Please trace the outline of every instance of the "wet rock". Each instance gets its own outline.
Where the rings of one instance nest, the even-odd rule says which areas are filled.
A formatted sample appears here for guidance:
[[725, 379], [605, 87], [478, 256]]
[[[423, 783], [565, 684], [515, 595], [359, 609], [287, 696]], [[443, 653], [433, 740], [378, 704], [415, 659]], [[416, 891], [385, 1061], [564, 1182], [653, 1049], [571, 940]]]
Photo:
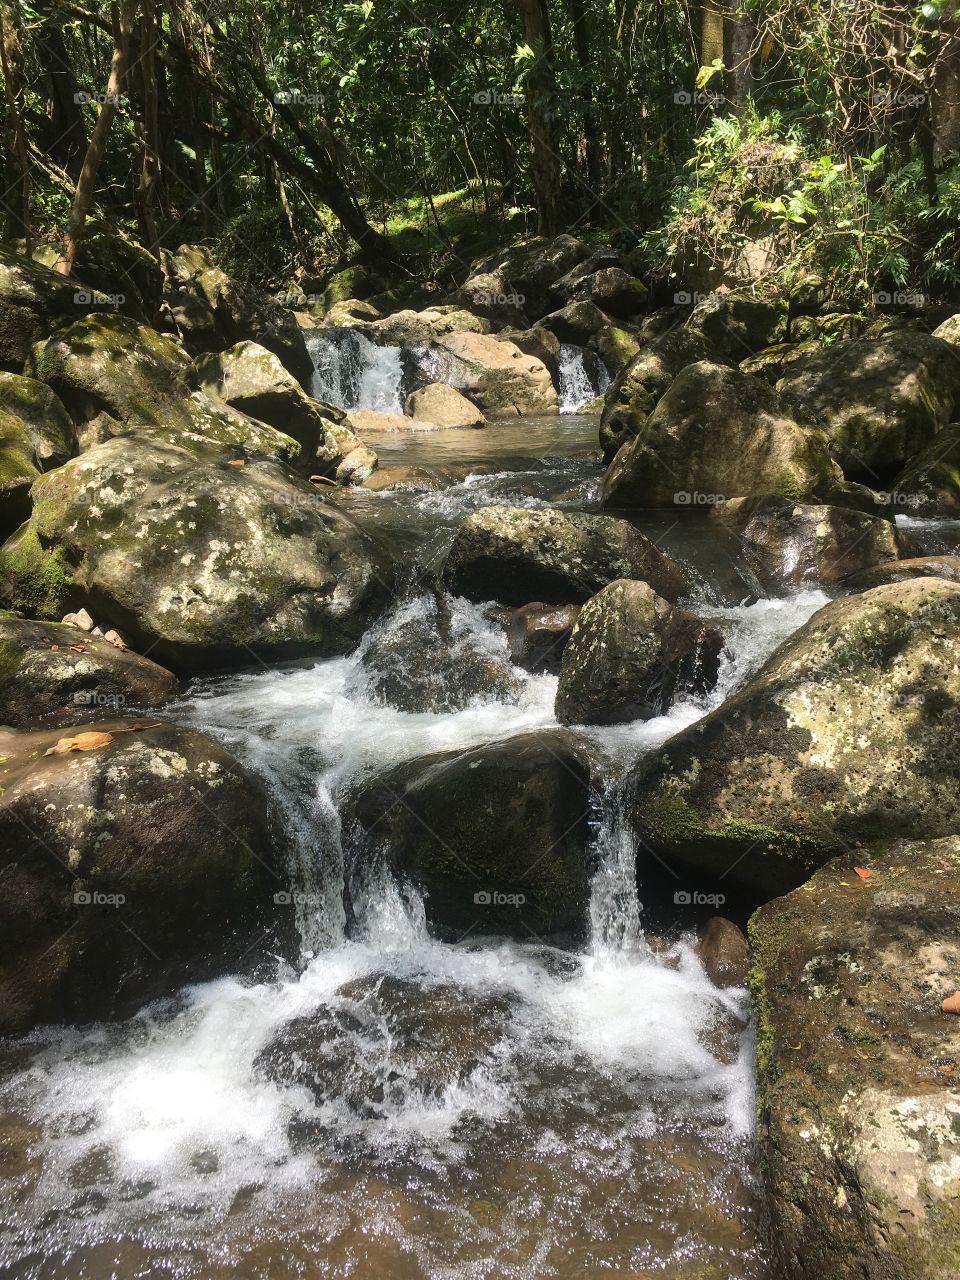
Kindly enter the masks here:
[[661, 398], [682, 369], [696, 362], [715, 358], [713, 349], [703, 336], [680, 327], [675, 327], [646, 342], [606, 392], [600, 427], [600, 439], [606, 461], [610, 462], [623, 444], [639, 434]]
[[751, 920], [752, 984], [757, 1024], [758, 1137], [760, 1170], [768, 1197], [773, 1269], [788, 1280], [852, 1280], [856, 1276], [952, 1280], [960, 1250], [960, 1229], [956, 1209], [956, 1171], [960, 1163], [960, 1112], [955, 1073], [960, 1050], [960, 1027], [939, 1010], [944, 988], [955, 982], [960, 960], [960, 839], [952, 836], [927, 842], [889, 843], [870, 858], [871, 877], [866, 883], [851, 873], [849, 855], [824, 866], [801, 888], [763, 907]]
[[502, 639], [491, 632], [487, 645], [468, 620], [450, 610], [443, 602], [432, 608], [421, 601], [409, 606], [400, 617], [364, 641], [361, 658], [368, 675], [368, 690], [375, 699], [406, 712], [448, 713], [460, 710], [479, 700], [517, 701], [521, 685], [511, 668]]
[[830, 583], [896, 559], [911, 549], [911, 538], [889, 521], [848, 508], [798, 503], [775, 494], [726, 501], [713, 509], [713, 517], [735, 533], [741, 544], [751, 568], [772, 584], [796, 586], [805, 583]]
[[719, 988], [744, 986], [747, 981], [749, 965], [747, 938], [738, 926], [724, 917], [715, 916], [709, 919], [697, 943], [696, 953], [712, 982]]
[[707, 693], [716, 683], [724, 641], [721, 633], [685, 610], [670, 606], [644, 581], [617, 580], [607, 586], [584, 604], [563, 655], [556, 701], [556, 716], [562, 724], [607, 724], [649, 718], [666, 713], [678, 692]]
[[431, 469], [410, 466], [389, 464], [379, 468], [362, 482], [362, 488], [374, 491], [381, 491], [387, 489], [441, 490], [450, 482], [444, 471], [436, 472]]
[[580, 605], [550, 605], [540, 602], [534, 602], [514, 609], [496, 608], [488, 615], [505, 629], [512, 662], [534, 673], [544, 672], [559, 673], [562, 655], [580, 611]]
[[695, 504], [697, 494], [711, 497], [713, 501], [773, 492], [801, 500], [815, 493], [818, 486], [841, 477], [829, 455], [826, 437], [800, 418], [766, 383], [728, 367], [702, 360], [681, 370], [634, 438], [621, 448], [603, 480], [602, 501], [608, 507], [670, 507]]
[[350, 430], [360, 437], [385, 433], [404, 432], [419, 432], [440, 430], [440, 426], [435, 422], [398, 413], [369, 410], [352, 410], [346, 416], [345, 421]]
[[460, 332], [441, 338], [435, 345], [437, 359], [446, 366], [444, 380], [468, 397], [489, 418], [552, 414], [559, 412], [557, 395], [549, 370], [540, 360], [523, 352], [513, 343], [504, 339], [476, 333]]
[[844, 588], [858, 592], [893, 583], [902, 582], [919, 577], [931, 577], [960, 582], [960, 557], [948, 555], [939, 555], [903, 559], [893, 562], [888, 562], [852, 575], [841, 583]]
[[610, 517], [492, 505], [470, 515], [459, 527], [444, 568], [444, 578], [451, 592], [478, 601], [493, 600], [513, 606], [536, 600], [559, 604], [582, 603], [617, 578], [635, 578], [648, 582], [659, 595], [672, 602], [690, 589], [684, 568], [659, 550], [628, 522]]
[[441, 383], [430, 383], [421, 389], [413, 392], [406, 399], [404, 411], [410, 417], [443, 427], [481, 427], [485, 425], [484, 414], [473, 404], [454, 388]]
[[893, 481], [891, 487], [895, 508], [912, 516], [960, 518], [960, 423], [954, 423], [939, 430], [928, 446], [912, 459]]
[[931, 443], [939, 430], [953, 420], [960, 398], [960, 367], [954, 347], [940, 339], [919, 332], [902, 331], [819, 348], [790, 370], [777, 385], [779, 390], [801, 399], [827, 432], [833, 452], [847, 477], [875, 486], [881, 486]]
[[179, 687], [175, 676], [150, 660], [120, 649], [106, 639], [82, 634], [76, 626], [0, 617], [0, 723], [20, 728], [37, 723], [57, 712], [70, 713], [76, 718], [88, 718], [92, 714], [117, 714], [125, 707], [155, 707], [174, 697]]
[[699, 334], [717, 351], [736, 362], [756, 353], [778, 340], [786, 337], [787, 323], [787, 305], [785, 300], [770, 301], [758, 299], [745, 292], [730, 291], [723, 293], [712, 293], [696, 305], [686, 322], [686, 330]]
[[917, 578], [834, 601], [822, 609], [774, 653], [755, 678], [721, 707], [671, 739], [656, 756], [639, 764], [628, 778], [625, 803], [642, 863], [648, 856], [708, 879], [723, 875], [725, 884], [761, 898], [789, 890], [841, 850], [890, 838], [939, 836], [960, 829], [960, 584], [929, 578]]
[[366, 835], [355, 873], [362, 873], [377, 850], [397, 876], [424, 891], [427, 919], [434, 928], [458, 936], [470, 931], [524, 937], [583, 928], [590, 891], [586, 861], [591, 794], [588, 768], [573, 738], [562, 730], [526, 734], [461, 753], [449, 753], [408, 762], [367, 787], [357, 799], [352, 815]]
[[271, 834], [267, 802], [260, 788], [221, 747], [203, 735], [167, 724], [137, 730], [130, 722], [110, 720], [70, 729], [98, 733], [108, 740], [93, 748], [48, 755], [64, 731], [0, 732], [0, 1028], [4, 1034], [24, 1030], [37, 1021], [81, 1022], [124, 1013], [182, 983], [234, 971], [245, 954], [248, 967], [260, 934], [268, 952], [290, 943], [272, 898], [279, 880], [273, 866], [276, 833]]
[[233, 467], [216, 456], [187, 452], [144, 435], [130, 434], [91, 450], [38, 480], [33, 489], [34, 509], [29, 525], [0, 549], [0, 592], [14, 607], [60, 618], [68, 605], [89, 607], [105, 629], [112, 625], [130, 636], [136, 647], [176, 669], [248, 661], [254, 656], [344, 652], [357, 642], [388, 591], [379, 551], [324, 495], [267, 459]]

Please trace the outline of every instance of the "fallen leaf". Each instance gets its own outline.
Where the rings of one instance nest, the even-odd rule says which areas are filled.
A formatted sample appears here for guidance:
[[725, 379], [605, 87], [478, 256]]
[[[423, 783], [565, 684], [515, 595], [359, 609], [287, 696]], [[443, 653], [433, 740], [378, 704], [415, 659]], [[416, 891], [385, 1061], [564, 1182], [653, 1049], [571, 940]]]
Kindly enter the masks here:
[[82, 653], [86, 652], [85, 647], [79, 644], [69, 645], [69, 650], [78, 653]]
[[856, 866], [853, 869], [856, 875], [865, 881], [872, 877], [872, 870]]
[[956, 991], [950, 996], [945, 998], [941, 1004], [941, 1010], [946, 1013], [960, 1015], [960, 991]]
[[245, 459], [232, 459], [227, 461], [227, 465], [240, 466], [245, 465]]
[[45, 756], [70, 753], [76, 751], [85, 751], [94, 750], [109, 744], [112, 740], [113, 735], [109, 732], [93, 731], [87, 731], [76, 735], [62, 738], [44, 753]]
[[840, 880], [839, 884], [844, 887], [850, 887], [850, 882], [844, 880]]

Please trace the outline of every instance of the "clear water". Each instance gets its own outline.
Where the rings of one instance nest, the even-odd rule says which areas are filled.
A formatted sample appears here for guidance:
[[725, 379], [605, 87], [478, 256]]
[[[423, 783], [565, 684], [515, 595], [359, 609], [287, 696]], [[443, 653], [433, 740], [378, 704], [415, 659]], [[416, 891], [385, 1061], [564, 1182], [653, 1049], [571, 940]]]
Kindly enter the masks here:
[[381, 412], [403, 413], [403, 387], [402, 348], [395, 346], [377, 345], [356, 326], [330, 330], [304, 330], [304, 339], [314, 365], [314, 374], [309, 392], [316, 398], [346, 410], [373, 410]]
[[[358, 517], [407, 534], [408, 588], [355, 655], [309, 665], [198, 681], [169, 715], [220, 739], [272, 787], [296, 840], [289, 873], [302, 940], [302, 962], [254, 985], [232, 977], [196, 986], [117, 1025], [45, 1029], [6, 1047], [0, 1111], [0, 1274], [27, 1278], [188, 1277], [462, 1277], [697, 1276], [744, 1280], [764, 1275], [751, 1176], [751, 1043], [746, 992], [714, 989], [685, 937], [662, 949], [644, 933], [643, 887], [634, 884], [632, 850], [620, 820], [614, 781], [629, 764], [720, 702], [827, 599], [819, 592], [746, 603], [702, 599], [697, 607], [725, 627], [729, 647], [719, 687], [709, 699], [683, 701], [658, 720], [591, 731], [585, 738], [612, 783], [596, 838], [588, 943], [579, 951], [473, 935], [454, 945], [431, 939], [419, 896], [384, 879], [352, 906], [356, 923], [346, 929], [340, 809], [349, 787], [398, 761], [554, 725], [555, 677], [515, 670], [512, 691], [445, 714], [399, 712], [375, 697], [363, 655], [381, 636], [413, 619], [429, 622], [436, 603], [418, 582], [476, 500], [523, 493], [529, 501], [589, 505], [599, 470], [587, 441], [596, 421], [568, 418], [567, 435], [539, 451], [536, 423], [468, 435], [487, 455], [440, 462], [452, 472], [440, 491], [369, 494], [343, 500]], [[315, 1024], [322, 1088], [272, 1078], [260, 1056], [278, 1033]], [[454, 645], [509, 662], [505, 640], [478, 605], [454, 599], [450, 604]], [[685, 544], [679, 531], [663, 526], [667, 549], [707, 556], [708, 532]], [[405, 455], [418, 465], [431, 456], [432, 443], [417, 440]]]
[[587, 366], [587, 354], [583, 348], [570, 344], [562, 344], [560, 352], [558, 397], [560, 414], [577, 413], [590, 401], [605, 391], [611, 382], [603, 363], [594, 358], [592, 375]]

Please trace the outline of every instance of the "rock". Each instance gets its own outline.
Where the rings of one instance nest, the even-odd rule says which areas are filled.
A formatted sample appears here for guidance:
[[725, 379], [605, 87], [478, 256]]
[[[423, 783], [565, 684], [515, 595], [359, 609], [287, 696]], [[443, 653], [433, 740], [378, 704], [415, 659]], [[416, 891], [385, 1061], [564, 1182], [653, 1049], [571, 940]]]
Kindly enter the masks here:
[[529, 323], [523, 309], [523, 298], [512, 289], [504, 272], [482, 272], [469, 276], [452, 299], [455, 303], [478, 316], [486, 318], [497, 328], [526, 328]]
[[406, 399], [404, 410], [408, 416], [442, 427], [483, 427], [486, 419], [481, 411], [454, 388], [442, 383], [431, 383], [421, 389], [413, 392]]
[[929, 445], [907, 463], [906, 468], [891, 482], [892, 500], [897, 509], [914, 516], [960, 518], [960, 423], [954, 423], [939, 430]]
[[436, 358], [443, 369], [443, 379], [473, 401], [487, 417], [493, 418], [558, 413], [557, 393], [548, 369], [539, 359], [525, 354], [512, 342], [480, 334], [461, 332], [443, 338], [435, 345]]
[[313, 367], [301, 330], [291, 310], [250, 286], [240, 284], [214, 265], [204, 248], [183, 245], [175, 251], [161, 250], [164, 279], [164, 296], [180, 335], [191, 354], [222, 351], [242, 341], [253, 341], [273, 352], [296, 378], [306, 387], [312, 377]]
[[858, 592], [919, 577], [931, 577], [960, 582], [960, 556], [938, 555], [903, 559], [893, 562], [888, 562], [852, 575], [842, 581], [842, 586], [854, 592]]
[[[147, 323], [155, 323], [160, 309], [162, 294], [162, 274], [156, 257], [121, 229], [96, 219], [88, 219], [80, 233], [72, 274], [102, 297], [99, 307], [110, 306]], [[60, 253], [54, 247], [49, 265], [54, 266]]]
[[424, 890], [427, 919], [433, 928], [459, 936], [466, 932], [507, 934], [524, 938], [583, 928], [590, 891], [586, 860], [591, 795], [588, 771], [570, 735], [557, 730], [526, 734], [461, 753], [448, 753], [406, 763], [366, 788], [356, 801], [353, 816], [366, 834], [365, 861], [378, 848], [397, 876]]
[[787, 305], [785, 301], [768, 301], [755, 298], [748, 293], [731, 291], [723, 293], [711, 293], [695, 306], [686, 322], [686, 329], [701, 335], [715, 351], [736, 362], [756, 353], [782, 338], [786, 338], [787, 322]]
[[622, 445], [639, 434], [661, 398], [682, 369], [693, 363], [712, 358], [710, 346], [702, 336], [682, 328], [674, 328], [644, 344], [607, 390], [600, 425], [600, 439], [606, 461], [611, 461]]
[[493, 634], [486, 646], [479, 641], [474, 629], [440, 600], [431, 602], [424, 597], [408, 606], [386, 626], [366, 637], [361, 650], [362, 663], [368, 674], [368, 691], [374, 699], [408, 713], [447, 713], [461, 710], [475, 702], [490, 701], [517, 702], [521, 686], [509, 663], [505, 643], [496, 644]]
[[897, 474], [917, 454], [931, 443], [939, 430], [952, 421], [960, 404], [960, 367], [954, 347], [940, 339], [919, 332], [900, 331], [878, 338], [866, 338], [819, 348], [793, 367], [776, 387], [801, 399], [828, 433], [833, 451], [847, 477], [878, 487]]
[[512, 342], [523, 352], [541, 361], [549, 371], [554, 383], [558, 384], [559, 374], [561, 344], [556, 334], [540, 325], [535, 325], [528, 329], [504, 331], [499, 336]]
[[64, 731], [0, 732], [0, 1033], [18, 1033], [41, 1021], [83, 1022], [128, 1013], [185, 982], [208, 979], [250, 964], [256, 945], [261, 956], [291, 945], [272, 900], [280, 881], [274, 863], [276, 843], [263, 790], [225, 750], [203, 735], [165, 723], [137, 730], [127, 721], [107, 720], [82, 727], [107, 739], [95, 748], [48, 755]]
[[[0, 618], [0, 723], [20, 728], [36, 724], [58, 712], [72, 712], [74, 717], [89, 719], [90, 715], [118, 715], [126, 708], [158, 706], [170, 700], [179, 691], [176, 677], [159, 665], [136, 654], [124, 653], [106, 638], [78, 633], [76, 625], [28, 621], [23, 618]], [[93, 631], [92, 622], [82, 631]]]
[[708, 878], [724, 876], [724, 885], [760, 899], [790, 890], [841, 850], [899, 837], [932, 838], [960, 829], [960, 707], [960, 583], [918, 578], [837, 600], [824, 607], [775, 652], [752, 681], [717, 710], [675, 736], [654, 757], [639, 764], [628, 778], [624, 803], [637, 843], [641, 884], [647, 856]]
[[783, 342], [776, 343], [743, 360], [738, 364], [741, 371], [760, 378], [774, 385], [813, 352], [822, 350], [821, 344], [815, 340]]
[[712, 516], [737, 535], [751, 569], [772, 584], [796, 586], [806, 583], [831, 583], [897, 558], [911, 549], [910, 538], [890, 521], [848, 508], [798, 503], [775, 494], [728, 500], [713, 508]]
[[95, 629], [93, 619], [86, 609], [82, 609], [76, 612], [66, 614], [62, 620], [62, 623], [71, 625], [85, 632], [91, 632]]
[[542, 318], [538, 325], [555, 334], [560, 342], [584, 346], [609, 323], [606, 316], [590, 301], [572, 302], [560, 310], [551, 313]]
[[347, 299], [335, 303], [329, 310], [324, 313], [322, 320], [322, 327], [337, 327], [358, 322], [367, 323], [383, 318], [379, 310], [369, 302], [353, 299]]
[[445, 475], [425, 468], [400, 465], [379, 466], [376, 472], [363, 481], [363, 488], [375, 491], [390, 489], [435, 491], [444, 488], [449, 482]]
[[870, 857], [871, 879], [865, 883], [851, 873], [849, 855], [824, 866], [801, 888], [763, 907], [751, 920], [752, 984], [757, 1025], [758, 1162], [767, 1197], [772, 1270], [786, 1280], [853, 1280], [853, 1276], [953, 1280], [960, 1251], [960, 1227], [956, 1212], [956, 1170], [960, 1161], [960, 1102], [956, 1090], [955, 1061], [960, 1054], [960, 1028], [939, 1010], [943, 991], [956, 981], [956, 955], [960, 924], [960, 839], [954, 836], [920, 843], [894, 843]]
[[20, 374], [34, 343], [60, 325], [71, 322], [91, 307], [90, 294], [80, 282], [65, 277], [8, 248], [0, 249], [0, 368]]
[[635, 436], [621, 448], [603, 479], [602, 503], [609, 507], [670, 507], [696, 504], [707, 496], [712, 502], [764, 493], [782, 494], [799, 500], [812, 496], [820, 485], [840, 478], [840, 472], [830, 457], [825, 436], [800, 419], [768, 385], [737, 370], [703, 360], [682, 370]]
[[74, 425], [60, 400], [48, 386], [34, 379], [11, 373], [0, 372], [0, 410], [20, 419], [36, 468], [40, 471], [49, 470], [66, 462], [76, 451], [77, 443]]
[[624, 271], [620, 266], [612, 265], [578, 277], [565, 292], [568, 304], [583, 301], [593, 303], [606, 315], [625, 320], [637, 315], [644, 309], [648, 301], [648, 290], [640, 280]]
[[440, 429], [439, 424], [419, 418], [408, 417], [404, 414], [371, 410], [352, 410], [347, 414], [346, 423], [351, 431], [358, 436], [363, 436], [397, 432], [403, 433], [435, 431]]
[[956, 991], [952, 995], [945, 998], [941, 1003], [941, 1010], [946, 1013], [960, 1015], [960, 991]]
[[34, 452], [22, 419], [0, 409], [0, 538], [8, 538], [30, 515], [32, 485], [39, 475]]
[[[376, 466], [377, 458], [348, 427], [327, 417], [322, 403], [311, 398], [272, 352], [252, 342], [243, 342], [221, 353], [197, 357], [196, 368], [200, 384], [206, 394], [294, 439], [300, 447], [298, 467], [349, 483], [365, 478]], [[349, 464], [347, 460], [357, 450], [363, 450], [372, 457], [357, 455]]]
[[471, 514], [459, 527], [444, 567], [444, 578], [451, 592], [478, 601], [495, 600], [506, 605], [521, 605], [532, 600], [559, 604], [582, 603], [617, 578], [636, 578], [648, 582], [658, 594], [673, 602], [690, 589], [685, 570], [627, 522], [610, 517], [552, 510], [489, 506]]
[[459, 308], [448, 306], [436, 306], [421, 311], [405, 310], [397, 311], [364, 327], [364, 332], [379, 343], [396, 346], [413, 346], [441, 339], [447, 335], [466, 332], [484, 334], [489, 333], [490, 325], [485, 319]]
[[724, 640], [721, 634], [685, 610], [672, 607], [645, 582], [618, 579], [604, 588], [584, 604], [563, 655], [556, 700], [556, 717], [563, 724], [608, 724], [649, 718], [666, 713], [678, 692], [707, 693], [716, 683]]
[[563, 234], [549, 240], [537, 238], [501, 251], [474, 265], [474, 274], [494, 274], [510, 294], [515, 295], [529, 321], [535, 321], [556, 307], [556, 298], [552, 287], [576, 266], [590, 258], [591, 250], [587, 245], [571, 235]]
[[388, 591], [378, 550], [325, 496], [266, 459], [232, 467], [213, 453], [189, 453], [145, 435], [129, 434], [91, 450], [38, 480], [34, 487], [34, 509], [30, 524], [0, 550], [0, 591], [16, 608], [62, 616], [64, 603], [91, 606], [103, 625], [119, 626], [139, 648], [176, 669], [250, 661], [253, 656], [273, 657], [344, 652], [357, 642]]
[[616, 378], [627, 367], [637, 354], [641, 346], [641, 339], [636, 331], [614, 325], [609, 325], [594, 335], [591, 343], [612, 377]]
[[562, 655], [580, 611], [580, 605], [550, 605], [540, 602], [534, 602], [514, 609], [494, 608], [488, 616], [504, 628], [513, 663], [534, 673], [544, 672], [559, 673]]
[[946, 319], [933, 330], [932, 336], [956, 345], [960, 345], [960, 312]]
[[720, 988], [745, 986], [748, 978], [749, 962], [747, 938], [739, 927], [731, 921], [722, 917], [716, 916], [709, 919], [696, 947], [696, 953], [712, 982]]

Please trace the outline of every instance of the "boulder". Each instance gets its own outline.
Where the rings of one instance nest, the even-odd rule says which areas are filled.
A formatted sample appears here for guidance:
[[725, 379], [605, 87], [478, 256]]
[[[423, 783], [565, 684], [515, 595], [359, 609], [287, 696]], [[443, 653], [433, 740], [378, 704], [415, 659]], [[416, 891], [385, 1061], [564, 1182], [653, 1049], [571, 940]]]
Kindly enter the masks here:
[[639, 434], [661, 398], [682, 369], [696, 362], [713, 358], [709, 345], [702, 336], [682, 328], [674, 328], [646, 342], [620, 373], [607, 391], [600, 426], [600, 439], [606, 461], [611, 461], [622, 445]]
[[770, 584], [796, 586], [807, 583], [834, 583], [860, 571], [897, 559], [911, 550], [911, 539], [890, 521], [849, 508], [798, 503], [775, 494], [729, 500], [713, 508], [712, 516], [737, 536], [751, 570]]
[[76, 452], [77, 443], [74, 425], [60, 400], [48, 386], [34, 379], [7, 372], [0, 372], [0, 410], [19, 418], [22, 423], [37, 470], [45, 471], [63, 464]]
[[383, 318], [378, 309], [368, 302], [354, 299], [346, 299], [335, 303], [322, 317], [322, 327], [335, 327], [354, 324], [358, 322], [365, 323], [378, 320]]
[[14, 607], [60, 617], [67, 606], [87, 606], [104, 628], [115, 625], [137, 647], [176, 669], [250, 661], [253, 656], [273, 657], [344, 652], [357, 642], [387, 592], [380, 556], [367, 537], [324, 496], [268, 459], [232, 466], [213, 452], [188, 452], [135, 432], [100, 445], [36, 481], [33, 491], [34, 508], [30, 523], [0, 550], [0, 592]]
[[444, 567], [444, 578], [451, 592], [478, 601], [494, 600], [506, 605], [521, 605], [532, 600], [558, 604], [582, 603], [618, 577], [646, 580], [658, 594], [673, 602], [691, 588], [685, 570], [626, 521], [609, 517], [546, 509], [517, 508], [494, 505], [473, 513], [459, 526]]
[[496, 328], [527, 328], [528, 321], [523, 309], [523, 297], [513, 290], [503, 272], [482, 272], [469, 276], [451, 300], [467, 311], [486, 319]]
[[592, 250], [574, 236], [563, 234], [552, 239], [534, 238], [499, 251], [486, 259], [474, 264], [473, 274], [494, 274], [507, 288], [507, 293], [523, 299], [518, 302], [529, 321], [535, 321], [557, 307], [553, 286], [576, 266], [589, 258]]
[[736, 363], [787, 336], [787, 304], [785, 300], [761, 300], [745, 292], [730, 291], [722, 293], [712, 293], [695, 305], [686, 322], [686, 329], [701, 335], [715, 350]]
[[737, 925], [724, 917], [714, 916], [709, 919], [697, 943], [696, 954], [712, 982], [719, 988], [745, 986], [748, 980], [749, 960], [747, 937]]
[[407, 397], [404, 407], [405, 414], [415, 419], [422, 420], [440, 427], [481, 427], [485, 425], [484, 415], [474, 404], [454, 388], [442, 383], [431, 383], [421, 389], [413, 392]]
[[556, 717], [563, 724], [608, 724], [650, 718], [666, 713], [678, 692], [706, 693], [716, 685], [724, 642], [722, 634], [685, 610], [670, 606], [645, 581], [619, 580], [608, 585], [584, 604], [563, 655], [556, 700]]
[[742, 890], [756, 900], [788, 891], [839, 852], [896, 838], [939, 836], [960, 828], [960, 584], [929, 578], [917, 578], [833, 601], [818, 612], [771, 656], [758, 675], [721, 707], [674, 737], [653, 757], [638, 765], [627, 780], [624, 804], [637, 841], [640, 883], [648, 857]]
[[606, 326], [592, 337], [591, 344], [603, 362], [610, 375], [615, 378], [621, 374], [639, 352], [643, 341], [635, 330], [610, 324]]
[[436, 306], [420, 311], [404, 309], [372, 322], [364, 327], [364, 332], [376, 342], [393, 346], [412, 346], [427, 343], [455, 333], [467, 333], [488, 334], [491, 325], [481, 317], [454, 306]]
[[36, 464], [36, 457], [23, 420], [0, 408], [0, 538], [6, 538], [30, 517], [31, 505], [30, 491], [34, 482], [40, 474]]
[[960, 423], [953, 423], [941, 429], [926, 448], [913, 458], [891, 483], [892, 499], [896, 508], [915, 516], [960, 518]]
[[547, 672], [559, 674], [562, 655], [580, 611], [580, 606], [569, 604], [550, 605], [542, 602], [533, 602], [514, 609], [496, 607], [487, 615], [505, 629], [512, 663], [534, 673]]
[[609, 324], [608, 319], [598, 307], [589, 301], [577, 301], [540, 319], [539, 326], [555, 334], [560, 342], [584, 346]]
[[888, 562], [852, 575], [840, 584], [849, 591], [858, 592], [919, 577], [931, 577], [960, 582], [960, 557], [951, 555], [931, 555]]
[[960, 838], [951, 836], [929, 841], [887, 843], [867, 861], [867, 881], [853, 872], [849, 855], [824, 866], [801, 888], [764, 906], [750, 921], [753, 996], [757, 1025], [758, 1163], [766, 1194], [772, 1267], [784, 1279], [954, 1280], [960, 1255], [960, 1223], [957, 1216], [957, 1170], [960, 1165], [960, 1108], [954, 1067], [960, 1052], [960, 1025], [939, 1007], [957, 985], [956, 941], [960, 933]]
[[355, 409], [347, 413], [344, 424], [358, 437], [397, 432], [402, 433], [436, 431], [440, 429], [440, 425], [432, 421], [399, 413]]
[[443, 371], [442, 379], [455, 387], [476, 404], [487, 417], [493, 418], [558, 413], [557, 394], [549, 371], [542, 361], [526, 354], [510, 341], [476, 333], [458, 332], [440, 339], [433, 349], [436, 362]]
[[280, 882], [274, 862], [277, 844], [263, 790], [222, 747], [201, 734], [167, 724], [138, 727], [137, 723], [108, 719], [68, 730], [48, 730], [0, 733], [0, 1033], [18, 1033], [41, 1021], [81, 1022], [125, 1014], [180, 985], [251, 967], [251, 959], [288, 948], [291, 941], [272, 900]]
[[768, 384], [732, 368], [702, 360], [681, 370], [635, 437], [620, 448], [603, 481], [602, 503], [609, 507], [668, 507], [697, 504], [705, 495], [713, 502], [771, 492], [801, 500], [814, 494], [820, 486], [841, 477], [829, 454], [826, 436], [799, 418], [793, 408], [783, 403]]
[[583, 274], [573, 281], [566, 290], [567, 303], [588, 302], [595, 304], [606, 315], [623, 320], [629, 319], [642, 311], [648, 303], [648, 290], [642, 282], [616, 265], [610, 265], [590, 273]]
[[75, 279], [69, 279], [6, 247], [0, 250], [0, 368], [20, 374], [34, 344], [59, 326], [71, 322], [94, 305], [89, 291]]
[[377, 849], [397, 876], [424, 891], [428, 923], [443, 933], [504, 933], [522, 938], [584, 928], [589, 897], [587, 862], [591, 793], [588, 770], [573, 739], [561, 730], [527, 734], [460, 753], [449, 753], [408, 762], [369, 786], [358, 797], [352, 814], [365, 833], [363, 861], [365, 865]]
[[960, 345], [960, 313], [949, 317], [939, 324], [933, 331], [933, 336], [956, 345]]
[[177, 677], [157, 664], [130, 651], [124, 651], [100, 637], [82, 633], [76, 626], [0, 616], [0, 723], [19, 728], [36, 724], [59, 713], [68, 713], [72, 718], [89, 719], [91, 715], [120, 714], [125, 708], [156, 707], [170, 700], [178, 691]]
[[500, 334], [500, 338], [510, 340], [523, 352], [541, 361], [547, 368], [556, 385], [559, 378], [560, 354], [561, 342], [554, 332], [538, 324], [527, 329], [505, 331]]
[[918, 332], [900, 331], [816, 349], [791, 368], [776, 387], [801, 399], [828, 433], [833, 452], [847, 477], [881, 487], [932, 442], [938, 431], [953, 420], [960, 405], [960, 364], [953, 346], [939, 338]]

